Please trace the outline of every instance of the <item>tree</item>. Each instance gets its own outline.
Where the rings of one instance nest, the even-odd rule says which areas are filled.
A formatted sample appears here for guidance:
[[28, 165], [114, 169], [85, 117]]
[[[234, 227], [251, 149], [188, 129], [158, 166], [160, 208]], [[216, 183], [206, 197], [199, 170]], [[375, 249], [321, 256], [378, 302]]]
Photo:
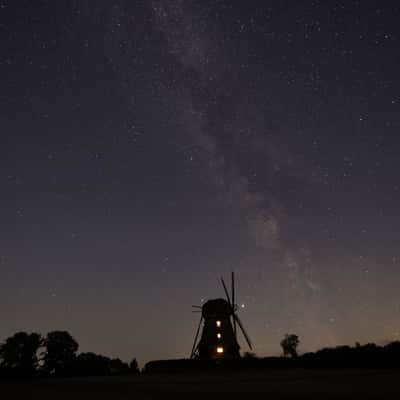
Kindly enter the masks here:
[[129, 371], [129, 365], [118, 358], [117, 358], [109, 360], [109, 364], [110, 374], [113, 375], [120, 375], [127, 374]]
[[281, 346], [283, 350], [283, 356], [289, 356], [289, 355], [294, 358], [298, 356], [297, 352], [297, 348], [300, 342], [298, 336], [294, 334], [286, 334], [285, 336], [280, 343]]
[[110, 359], [104, 356], [89, 352], [90, 353], [82, 353], [77, 356], [74, 363], [74, 374], [77, 374], [79, 376], [104, 376], [110, 374]]
[[43, 367], [46, 372], [52, 375], [66, 375], [70, 374], [76, 357], [76, 353], [79, 347], [78, 343], [74, 339], [67, 331], [54, 331], [49, 333], [44, 341], [44, 345], [46, 349], [43, 359], [44, 363]]
[[28, 376], [35, 373], [38, 365], [38, 358], [37, 353], [42, 344], [42, 339], [40, 335], [36, 333], [29, 334], [25, 332], [19, 332], [8, 338], [0, 347], [0, 367], [17, 376]]
[[135, 358], [130, 362], [129, 367], [130, 373], [137, 374], [135, 373], [140, 373], [139, 367], [136, 358]]

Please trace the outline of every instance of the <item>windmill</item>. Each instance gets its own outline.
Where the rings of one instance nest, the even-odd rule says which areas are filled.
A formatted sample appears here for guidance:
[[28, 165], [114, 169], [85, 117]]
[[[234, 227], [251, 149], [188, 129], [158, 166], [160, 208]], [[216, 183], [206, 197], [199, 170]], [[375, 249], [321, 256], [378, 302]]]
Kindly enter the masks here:
[[[231, 277], [231, 297], [229, 294], [223, 278], [221, 276], [221, 282], [226, 296], [226, 300], [222, 298], [209, 300], [201, 306], [192, 306], [195, 310], [201, 314], [191, 353], [191, 358], [211, 359], [226, 358], [236, 358], [240, 356], [239, 351], [240, 347], [237, 338], [237, 332], [239, 327], [250, 349], [252, 350], [251, 341], [243, 326], [237, 314], [237, 306], [235, 303], [235, 279], [233, 271]], [[202, 331], [200, 339], [198, 341], [201, 328]]]

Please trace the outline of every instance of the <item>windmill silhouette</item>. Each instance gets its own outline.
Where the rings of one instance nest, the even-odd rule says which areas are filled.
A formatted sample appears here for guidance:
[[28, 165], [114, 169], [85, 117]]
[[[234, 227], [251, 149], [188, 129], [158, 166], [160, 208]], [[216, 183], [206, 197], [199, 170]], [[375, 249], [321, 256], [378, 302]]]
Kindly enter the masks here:
[[[252, 345], [250, 339], [241, 322], [237, 314], [238, 307], [235, 303], [235, 279], [233, 271], [231, 277], [231, 297], [229, 294], [223, 278], [221, 276], [221, 282], [226, 296], [226, 300], [221, 298], [209, 300], [201, 306], [191, 306], [196, 309], [194, 312], [200, 312], [201, 316], [196, 333], [191, 353], [191, 358], [209, 359], [230, 358], [236, 358], [241, 356], [239, 352], [240, 346], [237, 339], [237, 326], [240, 329], [250, 349], [252, 350]], [[199, 341], [199, 334], [203, 324], [201, 336]]]

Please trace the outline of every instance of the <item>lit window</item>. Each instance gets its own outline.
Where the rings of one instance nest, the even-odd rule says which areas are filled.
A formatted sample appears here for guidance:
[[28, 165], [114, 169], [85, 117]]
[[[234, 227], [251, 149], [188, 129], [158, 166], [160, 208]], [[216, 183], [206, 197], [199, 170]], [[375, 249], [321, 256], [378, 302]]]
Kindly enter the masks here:
[[221, 338], [221, 334], [219, 333], [217, 333], [217, 338], [220, 339]]
[[217, 320], [219, 321], [216, 321], [217, 328], [218, 327], [222, 326], [221, 325], [221, 321]]
[[217, 347], [217, 353], [222, 354], [224, 351], [223, 347]]

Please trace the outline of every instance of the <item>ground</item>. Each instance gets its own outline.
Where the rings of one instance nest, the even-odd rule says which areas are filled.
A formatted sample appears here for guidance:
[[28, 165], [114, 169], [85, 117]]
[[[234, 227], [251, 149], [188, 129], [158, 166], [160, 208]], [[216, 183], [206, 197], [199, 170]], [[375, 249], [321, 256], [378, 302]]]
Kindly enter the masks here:
[[95, 378], [29, 382], [21, 383], [0, 383], [0, 399], [36, 399], [45, 400], [49, 399], [66, 400], [93, 399], [97, 400], [106, 399], [118, 400], [123, 399], [170, 399], [209, 400], [214, 398], [241, 399], [259, 398], [275, 400], [280, 399], [323, 399], [400, 399], [400, 370], [382, 370], [378, 371], [370, 370], [335, 370], [331, 371], [299, 370], [286, 371], [240, 372], [222, 374], [178, 375], [160, 375], [106, 378]]

